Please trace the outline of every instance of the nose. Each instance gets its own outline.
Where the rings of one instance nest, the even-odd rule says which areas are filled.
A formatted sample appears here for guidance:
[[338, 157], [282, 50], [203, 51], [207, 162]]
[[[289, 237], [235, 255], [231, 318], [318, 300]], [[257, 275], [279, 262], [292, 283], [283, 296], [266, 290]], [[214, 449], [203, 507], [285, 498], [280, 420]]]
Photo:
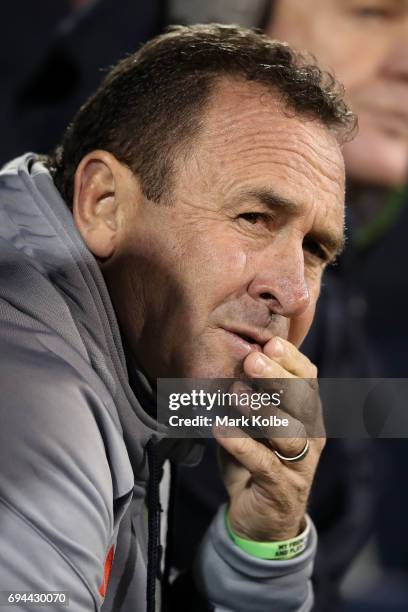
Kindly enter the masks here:
[[309, 288], [305, 276], [304, 256], [302, 247], [298, 248], [288, 246], [279, 253], [275, 252], [273, 256], [262, 257], [263, 261], [259, 263], [259, 270], [248, 287], [248, 294], [257, 301], [266, 304], [272, 313], [281, 315], [290, 318], [301, 315], [309, 307], [311, 300]]

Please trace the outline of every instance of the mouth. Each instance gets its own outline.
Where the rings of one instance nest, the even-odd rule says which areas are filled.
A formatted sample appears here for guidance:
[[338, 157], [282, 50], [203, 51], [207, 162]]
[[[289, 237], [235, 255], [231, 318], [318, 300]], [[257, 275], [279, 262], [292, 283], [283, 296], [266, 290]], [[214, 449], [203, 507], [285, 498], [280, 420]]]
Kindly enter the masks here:
[[234, 339], [236, 343], [240, 343], [243, 349], [246, 349], [247, 354], [254, 351], [262, 352], [263, 346], [268, 342], [272, 335], [260, 332], [256, 330], [243, 329], [235, 328], [222, 328], [228, 335]]

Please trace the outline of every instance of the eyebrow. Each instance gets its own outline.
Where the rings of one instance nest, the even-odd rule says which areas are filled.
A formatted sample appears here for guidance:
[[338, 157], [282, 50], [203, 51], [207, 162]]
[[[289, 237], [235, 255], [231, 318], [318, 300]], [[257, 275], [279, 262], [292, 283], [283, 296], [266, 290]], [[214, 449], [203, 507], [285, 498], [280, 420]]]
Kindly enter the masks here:
[[[292, 200], [278, 194], [272, 188], [252, 188], [240, 192], [239, 200], [253, 199], [257, 200], [269, 209], [273, 211], [278, 211], [288, 217], [294, 217], [298, 215], [300, 206]], [[322, 231], [311, 231], [306, 236], [315, 240], [324, 246], [327, 251], [329, 261], [333, 261], [343, 251], [345, 243], [345, 238], [343, 232], [341, 235], [327, 230]]]

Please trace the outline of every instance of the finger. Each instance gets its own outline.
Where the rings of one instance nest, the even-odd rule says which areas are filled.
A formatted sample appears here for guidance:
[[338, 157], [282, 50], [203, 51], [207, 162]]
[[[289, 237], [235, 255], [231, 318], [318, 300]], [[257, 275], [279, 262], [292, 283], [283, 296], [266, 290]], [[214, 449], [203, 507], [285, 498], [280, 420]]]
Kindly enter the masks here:
[[254, 351], [254, 352], [249, 353], [243, 362], [244, 373], [250, 378], [276, 379], [295, 378], [296, 376], [286, 369], [276, 361], [263, 353]]
[[264, 391], [260, 392], [254, 390], [242, 381], [235, 381], [230, 390], [236, 399], [233, 407], [240, 413], [247, 417], [249, 422], [247, 427], [243, 427], [244, 431], [252, 437], [256, 439], [265, 439], [270, 441], [279, 438], [293, 438], [306, 437], [306, 430], [302, 422], [297, 419], [281, 408], [276, 404], [272, 403], [270, 395]]
[[[243, 434], [274, 450], [279, 451], [283, 456], [294, 457], [301, 453], [307, 442], [306, 430], [302, 423], [272, 404], [258, 408], [259, 403], [254, 404], [258, 407], [252, 409], [252, 398], [258, 399], [260, 394], [254, 391], [241, 381], [235, 381], [230, 390], [237, 399], [235, 406], [238, 412], [248, 417], [248, 425], [237, 427], [229, 424], [226, 436], [239, 437]], [[243, 397], [247, 400], [243, 403], [240, 401]], [[251, 398], [248, 403], [247, 397]]]
[[[221, 427], [213, 427], [213, 434], [221, 448], [230, 456], [230, 461], [246, 469], [251, 476], [260, 484], [274, 483], [279, 480], [282, 468], [291, 469], [298, 471], [310, 470], [310, 465], [316, 463], [316, 453], [312, 451], [314, 441], [309, 441], [310, 449], [305, 458], [298, 462], [285, 461], [277, 456], [274, 452], [275, 449], [284, 457], [290, 458], [298, 456], [304, 449], [307, 442], [307, 438], [300, 438], [261, 440], [256, 440], [237, 428], [228, 427], [228, 431], [223, 432]], [[228, 478], [229, 487], [234, 487], [234, 473], [230, 472]]]
[[[307, 472], [311, 470], [315, 470], [319, 461], [320, 455], [324, 448], [326, 442], [326, 438], [310, 438], [300, 439], [296, 439], [288, 440], [285, 446], [280, 444], [280, 440], [274, 441], [274, 444], [279, 444], [279, 447], [274, 448], [282, 455], [282, 458], [277, 457], [284, 467], [293, 469], [294, 471]], [[304, 454], [302, 458], [297, 461], [284, 460], [285, 458], [290, 459], [299, 455], [302, 454], [305, 449], [306, 444], [308, 444], [308, 448], [306, 454]]]
[[278, 479], [282, 468], [281, 463], [278, 458], [272, 451], [259, 441], [255, 440], [237, 428], [228, 427], [227, 432], [224, 428], [218, 427], [213, 427], [213, 434], [218, 444], [226, 451], [241, 465], [247, 469], [249, 473], [257, 479], [270, 482]]
[[[244, 373], [266, 392], [279, 394], [280, 400], [279, 407], [289, 415], [304, 424], [308, 437], [325, 436], [322, 410], [318, 387], [318, 381], [314, 378], [300, 378], [291, 374], [280, 365], [263, 354], [255, 352], [247, 356], [244, 362]], [[263, 365], [263, 371], [259, 366], [259, 360]]]
[[317, 368], [312, 362], [291, 343], [279, 337], [273, 337], [263, 348], [263, 352], [271, 359], [288, 371], [296, 376], [303, 378], [317, 378]]
[[[284, 457], [288, 458], [290, 464], [294, 467], [298, 467], [296, 462], [290, 463], [290, 460], [298, 456], [303, 452], [305, 448], [308, 443], [308, 437], [302, 437], [284, 438], [280, 437], [269, 440], [268, 439], [268, 443]], [[282, 461], [279, 457], [277, 458]]]

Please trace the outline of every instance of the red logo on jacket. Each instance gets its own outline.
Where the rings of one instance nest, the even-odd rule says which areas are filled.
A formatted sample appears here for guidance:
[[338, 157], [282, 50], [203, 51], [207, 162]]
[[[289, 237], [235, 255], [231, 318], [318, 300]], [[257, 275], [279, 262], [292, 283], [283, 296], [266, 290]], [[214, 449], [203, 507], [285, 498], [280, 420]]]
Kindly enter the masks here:
[[105, 562], [104, 573], [102, 582], [98, 589], [100, 595], [104, 598], [106, 594], [107, 589], [110, 575], [113, 561], [114, 553], [114, 546], [112, 545], [107, 555]]

